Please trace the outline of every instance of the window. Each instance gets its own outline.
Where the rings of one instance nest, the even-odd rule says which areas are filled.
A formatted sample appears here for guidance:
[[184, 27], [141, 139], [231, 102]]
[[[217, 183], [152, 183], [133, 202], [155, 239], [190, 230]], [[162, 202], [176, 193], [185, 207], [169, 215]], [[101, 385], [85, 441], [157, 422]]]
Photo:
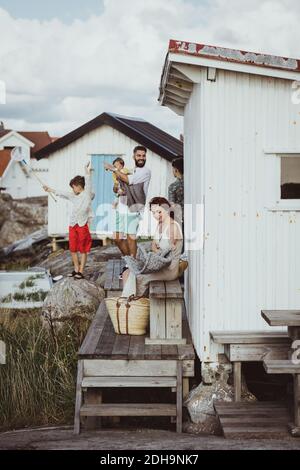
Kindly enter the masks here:
[[300, 199], [300, 157], [290, 156], [285, 157], [283, 156], [280, 158], [281, 162], [281, 199], [285, 200], [288, 199]]
[[264, 194], [266, 208], [271, 211], [300, 211], [300, 150], [299, 149], [272, 149], [264, 150], [265, 157], [264, 162], [264, 169], [265, 173], [268, 177], [268, 181], [262, 180], [262, 190]]

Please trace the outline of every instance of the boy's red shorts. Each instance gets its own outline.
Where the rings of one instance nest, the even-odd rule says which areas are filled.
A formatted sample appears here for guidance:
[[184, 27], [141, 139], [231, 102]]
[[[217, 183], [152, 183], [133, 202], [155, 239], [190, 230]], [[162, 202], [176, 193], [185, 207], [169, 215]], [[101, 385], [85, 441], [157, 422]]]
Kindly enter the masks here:
[[69, 248], [71, 252], [75, 252], [86, 253], [90, 252], [92, 244], [92, 240], [89, 229], [88, 224], [83, 225], [85, 226], [80, 226], [77, 224], [74, 226], [69, 226]]

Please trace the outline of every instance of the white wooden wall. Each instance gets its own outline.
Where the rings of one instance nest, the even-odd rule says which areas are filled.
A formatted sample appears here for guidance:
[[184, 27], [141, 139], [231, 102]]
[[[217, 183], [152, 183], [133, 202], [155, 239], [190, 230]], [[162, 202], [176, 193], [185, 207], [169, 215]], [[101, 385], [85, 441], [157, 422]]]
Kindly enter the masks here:
[[[22, 170], [19, 162], [13, 162], [8, 169], [6, 175], [1, 180], [1, 185], [7, 188], [5, 192], [9, 193], [14, 199], [43, 196], [46, 195], [40, 183], [36, 180], [31, 171], [30, 176]], [[48, 181], [48, 160], [44, 159], [37, 162], [33, 157], [30, 161], [30, 167], [46, 185]]]
[[[100, 154], [121, 155], [124, 159], [127, 167], [133, 168], [134, 164], [132, 153], [134, 147], [140, 143], [129, 138], [120, 132], [107, 125], [105, 125], [88, 133], [81, 138], [62, 149], [57, 151], [48, 158], [49, 164], [49, 185], [57, 189], [69, 190], [69, 182], [72, 177], [78, 174], [84, 174], [84, 166], [89, 160], [91, 154]], [[147, 166], [151, 169], [152, 175], [147, 199], [158, 195], [167, 196], [167, 190], [168, 186], [173, 180], [171, 164], [148, 149], [147, 154]], [[49, 235], [66, 234], [68, 231], [68, 220], [70, 209], [70, 205], [60, 198], [56, 204], [50, 197], [49, 199], [49, 208], [48, 231]]]
[[277, 156], [263, 153], [265, 149], [300, 149], [300, 120], [299, 107], [291, 102], [291, 81], [218, 70], [216, 82], [208, 82], [204, 70], [201, 83], [196, 85], [185, 111], [185, 181], [190, 178], [190, 185], [185, 184], [186, 200], [196, 202], [205, 199], [205, 241], [204, 252], [190, 252], [188, 308], [193, 336], [198, 353], [203, 361], [215, 361], [217, 349], [209, 342], [209, 330], [239, 330], [271, 329], [260, 317], [261, 309], [300, 308], [300, 211], [272, 211], [279, 196], [280, 186], [280, 160]]

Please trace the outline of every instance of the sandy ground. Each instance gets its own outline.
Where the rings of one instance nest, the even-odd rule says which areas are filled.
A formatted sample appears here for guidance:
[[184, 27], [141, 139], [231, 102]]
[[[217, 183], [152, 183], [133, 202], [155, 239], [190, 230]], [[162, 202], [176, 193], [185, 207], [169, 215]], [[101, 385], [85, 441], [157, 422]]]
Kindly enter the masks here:
[[22, 450], [26, 449], [35, 450], [175, 450], [288, 450], [300, 450], [300, 438], [289, 438], [282, 440], [271, 440], [267, 439], [261, 440], [231, 440], [220, 437], [185, 434], [177, 434], [174, 432], [164, 430], [142, 429], [124, 429], [120, 430], [110, 429], [106, 429], [90, 432], [84, 432], [78, 436], [74, 436], [72, 428], [68, 427], [51, 428], [47, 428], [29, 429], [0, 433], [0, 450]]

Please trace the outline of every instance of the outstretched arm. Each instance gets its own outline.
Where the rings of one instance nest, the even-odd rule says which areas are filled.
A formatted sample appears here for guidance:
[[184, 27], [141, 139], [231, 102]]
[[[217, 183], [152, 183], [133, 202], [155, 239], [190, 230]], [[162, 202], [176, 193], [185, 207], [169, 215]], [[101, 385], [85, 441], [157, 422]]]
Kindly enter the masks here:
[[121, 172], [117, 170], [114, 166], [110, 164], [105, 162], [104, 165], [105, 169], [111, 171], [115, 173], [118, 179], [128, 184], [129, 182], [128, 175]]
[[74, 196], [74, 195], [72, 192], [68, 192], [56, 190], [45, 185], [44, 184], [43, 188], [46, 192], [54, 194], [59, 197], [64, 198], [62, 199], [72, 200]]

